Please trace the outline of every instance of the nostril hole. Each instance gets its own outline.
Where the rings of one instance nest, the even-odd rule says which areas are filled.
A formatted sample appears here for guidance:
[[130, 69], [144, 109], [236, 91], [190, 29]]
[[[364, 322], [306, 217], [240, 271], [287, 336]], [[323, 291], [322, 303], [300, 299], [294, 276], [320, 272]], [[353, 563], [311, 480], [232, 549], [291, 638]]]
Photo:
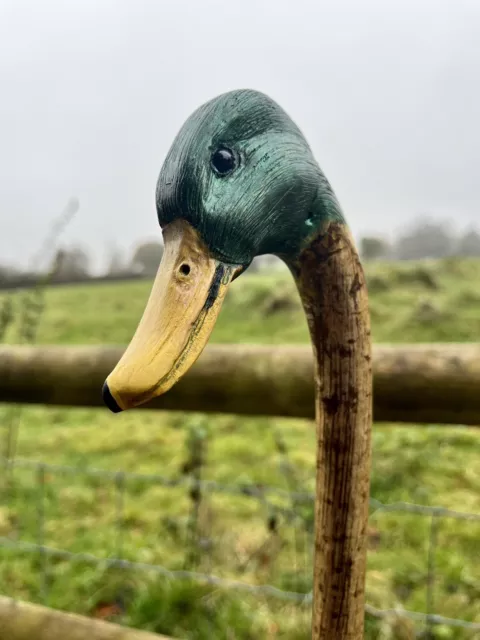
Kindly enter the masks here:
[[180, 269], [179, 269], [182, 274], [186, 276], [187, 275], [190, 273], [190, 267], [188, 264], [184, 263], [180, 266]]

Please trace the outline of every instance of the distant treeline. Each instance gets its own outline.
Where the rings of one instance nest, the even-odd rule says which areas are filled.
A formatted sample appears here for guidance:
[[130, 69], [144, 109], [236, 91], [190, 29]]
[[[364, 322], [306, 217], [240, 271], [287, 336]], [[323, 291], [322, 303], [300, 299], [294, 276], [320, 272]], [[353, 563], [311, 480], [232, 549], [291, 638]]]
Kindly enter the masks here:
[[132, 280], [152, 277], [156, 272], [160, 263], [163, 251], [162, 244], [155, 242], [145, 242], [136, 247], [131, 258], [128, 262], [123, 259], [120, 251], [115, 250], [111, 253], [108, 266], [104, 273], [97, 275], [92, 274], [90, 258], [87, 252], [83, 249], [78, 247], [64, 248], [58, 250], [49, 268], [42, 272], [21, 271], [10, 267], [0, 267], [0, 289], [8, 289], [29, 288], [43, 282], [53, 285], [91, 283]]
[[462, 233], [458, 233], [448, 224], [426, 219], [422, 219], [408, 228], [391, 241], [379, 236], [364, 236], [360, 242], [360, 251], [364, 260], [419, 260], [429, 258], [464, 257], [480, 257], [480, 233], [474, 228], [468, 229]]
[[[163, 252], [163, 246], [160, 242], [150, 241], [141, 243], [134, 248], [130, 259], [126, 260], [121, 251], [115, 248], [107, 258], [107, 266], [103, 274], [97, 275], [92, 274], [90, 257], [86, 250], [78, 247], [62, 248], [57, 251], [50, 267], [41, 273], [22, 271], [6, 266], [0, 266], [0, 289], [11, 289], [32, 287], [42, 281], [51, 284], [68, 284], [130, 280], [153, 277], [159, 266]], [[460, 233], [455, 232], [448, 224], [423, 219], [418, 221], [391, 240], [378, 236], [365, 236], [360, 239], [359, 248], [363, 260], [420, 260], [425, 258], [464, 257], [480, 257], [480, 233], [472, 228]], [[272, 256], [262, 256], [255, 259], [249, 268], [249, 273], [262, 271], [267, 268], [273, 268], [280, 264], [278, 260]]]
[[91, 283], [102, 283], [118, 281], [137, 280], [144, 279], [149, 276], [137, 273], [126, 272], [122, 273], [110, 274], [96, 276], [90, 275], [81, 275], [61, 276], [45, 274], [25, 273], [18, 274], [5, 278], [0, 275], [0, 290], [23, 289], [31, 288], [43, 282], [49, 285], [69, 285]]

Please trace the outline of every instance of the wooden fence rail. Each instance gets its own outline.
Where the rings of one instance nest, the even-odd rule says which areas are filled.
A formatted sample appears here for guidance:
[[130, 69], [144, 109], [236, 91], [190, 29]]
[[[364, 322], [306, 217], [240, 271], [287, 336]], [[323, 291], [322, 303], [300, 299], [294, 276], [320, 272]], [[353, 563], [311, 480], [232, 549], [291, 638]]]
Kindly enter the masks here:
[[[163, 396], [147, 404], [145, 408], [155, 409], [313, 418], [314, 397], [313, 380], [313, 357], [309, 346], [212, 345], [207, 347], [198, 361], [179, 383]], [[376, 421], [449, 424], [480, 425], [480, 344], [429, 344], [425, 345], [377, 345], [374, 349], [374, 416]], [[75, 406], [102, 406], [101, 391], [103, 382], [123, 353], [124, 347], [87, 346], [83, 347], [47, 346], [43, 347], [1, 346], [0, 351], [0, 402], [30, 403]]]
[[0, 640], [160, 640], [170, 640], [165, 636], [161, 636], [86, 617], [54, 610], [42, 606], [16, 601], [6, 597], [0, 596]]

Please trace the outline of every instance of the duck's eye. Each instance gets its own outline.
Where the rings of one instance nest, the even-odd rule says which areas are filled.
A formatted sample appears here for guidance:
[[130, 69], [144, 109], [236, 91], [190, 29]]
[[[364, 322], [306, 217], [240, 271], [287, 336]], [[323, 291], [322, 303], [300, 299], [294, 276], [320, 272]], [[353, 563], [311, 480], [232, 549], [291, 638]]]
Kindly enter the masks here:
[[230, 173], [236, 168], [237, 164], [237, 160], [235, 155], [231, 149], [225, 148], [220, 148], [213, 152], [211, 159], [211, 164], [216, 173], [222, 176], [226, 175]]

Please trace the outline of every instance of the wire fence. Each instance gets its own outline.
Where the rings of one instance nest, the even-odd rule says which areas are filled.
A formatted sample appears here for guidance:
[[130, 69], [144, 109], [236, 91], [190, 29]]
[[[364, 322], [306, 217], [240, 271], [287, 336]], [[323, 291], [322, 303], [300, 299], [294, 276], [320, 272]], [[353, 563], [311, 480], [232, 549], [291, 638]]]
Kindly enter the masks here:
[[[201, 479], [193, 474], [183, 477], [173, 478], [155, 474], [116, 472], [98, 468], [78, 468], [70, 466], [50, 464], [27, 459], [3, 459], [4, 468], [11, 481], [9, 489], [12, 499], [16, 490], [12, 479], [15, 470], [30, 470], [36, 482], [35, 493], [36, 497], [35, 512], [36, 527], [35, 540], [24, 540], [17, 536], [0, 536], [0, 547], [24, 554], [35, 554], [41, 560], [37, 563], [40, 595], [44, 601], [48, 594], [48, 559], [52, 558], [77, 563], [84, 563], [111, 568], [148, 572], [178, 580], [186, 579], [267, 596], [308, 607], [311, 603], [311, 593], [283, 589], [273, 584], [254, 584], [188, 569], [170, 569], [163, 565], [124, 558], [122, 540], [126, 524], [124, 509], [126, 492], [129, 482], [147, 483], [169, 489], [181, 487], [188, 492], [196, 510], [207, 495], [218, 493], [231, 496], [239, 496], [257, 502], [268, 511], [269, 530], [278, 530], [279, 524], [274, 519], [281, 514], [288, 522], [303, 518], [301, 510], [275, 504], [275, 498], [296, 505], [313, 505], [314, 495], [308, 492], [291, 492], [277, 487], [242, 484], [225, 484]], [[78, 552], [46, 545], [47, 505], [46, 487], [51, 476], [78, 476], [101, 479], [103, 487], [108, 481], [114, 490], [116, 540], [115, 553], [103, 558], [92, 553]], [[370, 502], [372, 516], [381, 512], [418, 515], [430, 519], [426, 587], [426, 612], [409, 611], [404, 609], [380, 609], [367, 603], [366, 612], [375, 618], [404, 617], [423, 625], [427, 631], [437, 625], [445, 625], [472, 631], [480, 631], [480, 623], [450, 618], [434, 613], [435, 575], [436, 571], [435, 556], [439, 521], [444, 518], [480, 523], [480, 515], [442, 508], [406, 503], [384, 504], [372, 498]], [[307, 530], [311, 528], [311, 522], [304, 520]], [[192, 518], [186, 526], [193, 531]]]

